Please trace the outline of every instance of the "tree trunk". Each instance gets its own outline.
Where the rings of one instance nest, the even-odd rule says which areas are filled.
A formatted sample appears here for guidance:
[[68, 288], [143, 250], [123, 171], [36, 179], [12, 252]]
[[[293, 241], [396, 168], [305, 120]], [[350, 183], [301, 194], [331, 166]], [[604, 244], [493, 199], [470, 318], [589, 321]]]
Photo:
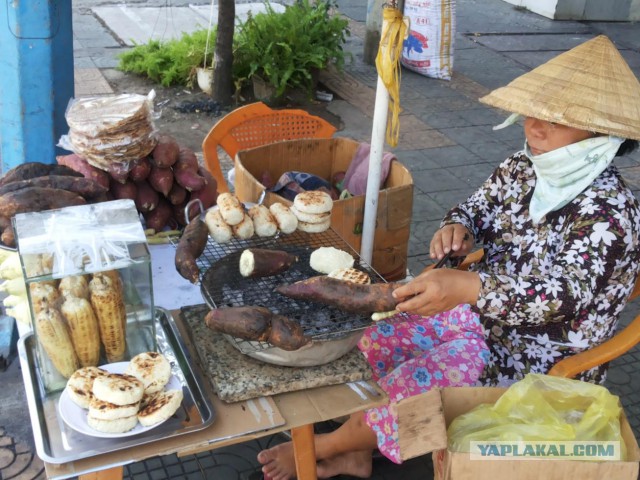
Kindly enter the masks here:
[[218, 21], [213, 63], [212, 90], [212, 99], [223, 105], [227, 105], [231, 103], [233, 92], [232, 66], [233, 62], [233, 39], [235, 20], [235, 0], [218, 0]]

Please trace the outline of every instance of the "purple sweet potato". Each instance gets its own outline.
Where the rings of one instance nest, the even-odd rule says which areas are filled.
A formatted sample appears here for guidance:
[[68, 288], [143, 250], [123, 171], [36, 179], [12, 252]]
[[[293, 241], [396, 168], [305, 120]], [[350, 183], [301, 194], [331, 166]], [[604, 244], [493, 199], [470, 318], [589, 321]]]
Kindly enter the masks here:
[[178, 159], [180, 147], [174, 138], [169, 135], [163, 134], [158, 136], [158, 142], [152, 152], [152, 162], [157, 166], [161, 168], [168, 168], [174, 165]]
[[115, 180], [112, 180], [111, 185], [110, 191], [114, 199], [118, 200], [123, 199], [129, 199], [135, 202], [137, 197], [137, 186], [133, 181], [129, 180], [123, 184]]
[[394, 310], [398, 301], [392, 297], [392, 291], [400, 286], [396, 283], [380, 283], [364, 285], [348, 282], [323, 275], [309, 278], [289, 285], [283, 285], [276, 288], [276, 292], [291, 298], [316, 302], [333, 306], [349, 312], [362, 313], [384, 312]]
[[170, 192], [174, 182], [174, 176], [171, 168], [157, 167], [156, 165], [152, 165], [150, 173], [147, 180], [153, 189], [161, 193], [166, 197]]
[[23, 189], [7, 193], [0, 197], [0, 216], [10, 218], [19, 213], [30, 212], [36, 212], [78, 205], [82, 205], [87, 203], [83, 197], [75, 193], [64, 190], [58, 189], [38, 187], [28, 187]]
[[234, 307], [220, 308], [212, 310], [205, 316], [205, 322], [208, 328], [221, 333], [225, 333], [232, 336], [248, 340], [259, 341], [266, 341], [269, 337], [271, 326], [271, 320], [274, 315], [269, 309], [257, 306], [248, 306], [246, 307]]
[[[199, 199], [202, 203], [203, 209], [206, 210], [216, 204], [216, 200], [218, 195], [217, 188], [217, 182], [209, 172], [200, 166], [199, 173], [205, 180], [203, 187], [197, 190], [192, 191], [189, 197], [189, 202], [195, 199]], [[200, 213], [199, 205], [197, 203], [190, 206], [189, 213], [189, 217], [191, 218]]]
[[154, 210], [158, 204], [159, 198], [158, 192], [154, 190], [146, 180], [135, 183], [137, 190], [135, 202], [137, 210], [142, 213], [148, 213]]
[[192, 150], [186, 147], [181, 147], [179, 153], [178, 159], [173, 167], [173, 171], [176, 182], [189, 191], [196, 191], [201, 189], [205, 184], [205, 178], [198, 174], [198, 169], [199, 167], [197, 158]]
[[175, 265], [176, 269], [181, 276], [194, 284], [198, 283], [199, 275], [199, 269], [196, 263], [197, 258], [202, 254], [206, 245], [208, 237], [208, 229], [204, 221], [197, 217], [186, 226], [176, 248]]
[[181, 186], [176, 182], [174, 182], [170, 192], [167, 196], [168, 200], [172, 205], [176, 205], [183, 204], [187, 197], [187, 191]]
[[77, 193], [89, 201], [96, 201], [108, 190], [93, 180], [80, 176], [79, 177], [63, 175], [47, 175], [13, 182], [0, 186], [0, 195], [25, 188], [30, 187], [39, 187], [59, 189], [65, 190]]
[[310, 342], [311, 338], [304, 335], [302, 328], [299, 323], [284, 316], [280, 315], [274, 315], [271, 320], [271, 327], [268, 339], [269, 343], [281, 349], [289, 351], [297, 350]]
[[94, 181], [105, 188], [109, 189], [109, 174], [106, 172], [90, 165], [85, 159], [75, 154], [60, 156], [56, 157], [58, 164], [68, 167], [73, 170]]
[[67, 166], [52, 164], [47, 164], [36, 162], [26, 162], [15, 167], [6, 172], [0, 179], [0, 186], [10, 183], [49, 175], [56, 175], [79, 176], [77, 172]]
[[147, 157], [143, 157], [132, 162], [131, 169], [129, 173], [129, 178], [135, 182], [146, 180], [151, 170], [151, 160]]
[[150, 212], [143, 214], [147, 228], [153, 229], [157, 232], [161, 231], [169, 224], [173, 214], [172, 206], [163, 198], [160, 197], [156, 208]]

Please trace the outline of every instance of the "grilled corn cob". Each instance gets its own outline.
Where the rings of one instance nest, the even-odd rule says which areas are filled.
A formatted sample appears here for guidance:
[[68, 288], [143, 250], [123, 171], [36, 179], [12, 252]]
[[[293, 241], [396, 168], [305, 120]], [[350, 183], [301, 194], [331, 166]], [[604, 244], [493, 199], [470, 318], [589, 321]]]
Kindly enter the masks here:
[[29, 285], [30, 292], [33, 311], [35, 315], [47, 307], [57, 308], [59, 303], [60, 296], [58, 290], [48, 282], [34, 282]]
[[94, 275], [89, 284], [90, 300], [97, 318], [99, 327], [101, 340], [104, 346], [108, 361], [113, 362], [119, 361], [123, 359], [126, 349], [126, 334], [125, 330], [126, 318], [126, 311], [121, 289], [113, 285], [113, 282], [107, 277], [103, 275]]
[[57, 371], [66, 378], [69, 378], [79, 367], [78, 359], [74, 350], [69, 332], [62, 316], [58, 310], [54, 308], [47, 307], [36, 314], [35, 319], [37, 337]]
[[100, 358], [100, 338], [98, 322], [90, 303], [86, 298], [79, 298], [68, 295], [62, 304], [61, 311], [68, 324], [73, 346], [81, 366], [97, 366]]
[[82, 275], [67, 276], [61, 280], [58, 288], [62, 296], [69, 297], [69, 296], [79, 298], [89, 299], [89, 290], [87, 277]]

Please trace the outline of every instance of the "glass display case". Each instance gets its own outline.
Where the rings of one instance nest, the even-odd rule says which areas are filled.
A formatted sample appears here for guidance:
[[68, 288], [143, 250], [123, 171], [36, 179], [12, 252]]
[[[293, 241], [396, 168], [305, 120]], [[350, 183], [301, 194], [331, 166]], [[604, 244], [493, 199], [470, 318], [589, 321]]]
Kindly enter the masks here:
[[156, 350], [153, 313], [154, 307], [150, 255], [143, 228], [133, 200], [118, 200], [88, 205], [69, 207], [56, 210], [19, 214], [12, 218], [26, 286], [37, 345], [37, 361], [43, 387], [48, 393], [61, 390], [72, 373], [80, 367], [95, 366], [127, 360], [139, 353]]

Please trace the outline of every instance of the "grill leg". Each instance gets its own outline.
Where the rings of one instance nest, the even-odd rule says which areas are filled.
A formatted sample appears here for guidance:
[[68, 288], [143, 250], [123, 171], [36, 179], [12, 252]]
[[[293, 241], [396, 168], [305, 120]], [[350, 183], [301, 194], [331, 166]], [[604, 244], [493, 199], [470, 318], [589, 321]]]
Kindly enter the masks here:
[[317, 472], [315, 452], [314, 433], [313, 423], [291, 429], [294, 452], [294, 456], [296, 464], [296, 473], [299, 480], [317, 480]]

